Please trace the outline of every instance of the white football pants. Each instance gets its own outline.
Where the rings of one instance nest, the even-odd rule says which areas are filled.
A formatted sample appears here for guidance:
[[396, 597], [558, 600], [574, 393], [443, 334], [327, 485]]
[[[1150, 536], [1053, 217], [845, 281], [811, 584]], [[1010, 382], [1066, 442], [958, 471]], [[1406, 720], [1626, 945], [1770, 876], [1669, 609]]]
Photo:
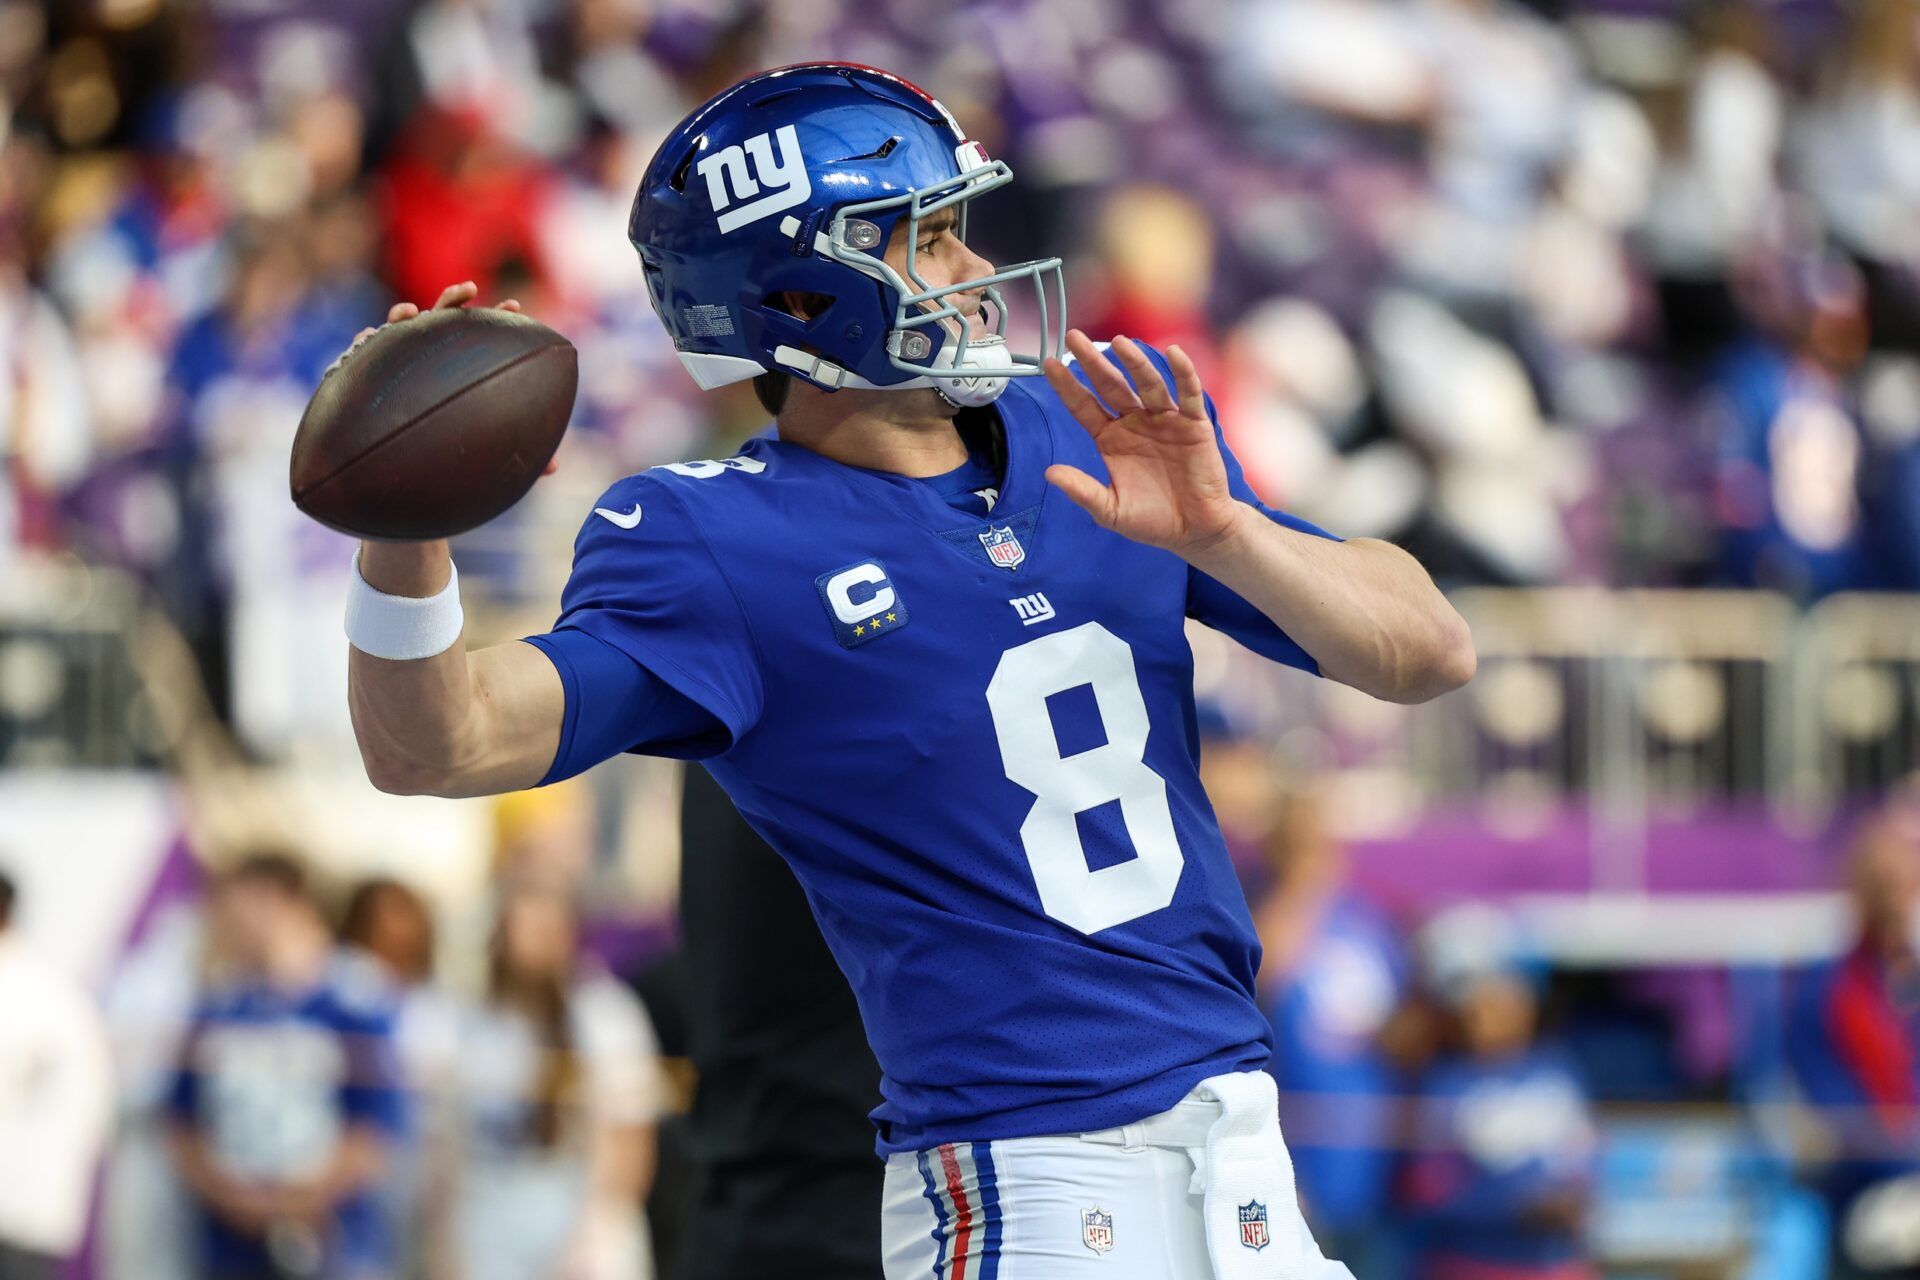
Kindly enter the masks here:
[[1274, 1081], [1263, 1072], [1219, 1076], [1203, 1082], [1171, 1110], [1128, 1126], [1094, 1133], [952, 1144], [888, 1158], [883, 1204], [883, 1246], [886, 1280], [1352, 1280], [1345, 1266], [1324, 1258], [1299, 1212], [1291, 1163], [1280, 1134]]

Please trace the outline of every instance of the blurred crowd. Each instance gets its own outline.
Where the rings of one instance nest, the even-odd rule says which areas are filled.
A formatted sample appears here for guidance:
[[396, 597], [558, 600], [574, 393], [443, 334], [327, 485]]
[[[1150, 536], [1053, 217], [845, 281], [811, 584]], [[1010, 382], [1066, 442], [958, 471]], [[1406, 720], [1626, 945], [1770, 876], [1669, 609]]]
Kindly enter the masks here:
[[657, 1122], [670, 1090], [652, 1020], [638, 995], [597, 956], [586, 931], [577, 867], [504, 838], [488, 901], [473, 921], [435, 909], [411, 884], [385, 877], [327, 883], [309, 862], [275, 847], [248, 848], [154, 910], [99, 1000], [85, 993], [5, 924], [14, 891], [0, 884], [0, 1275], [9, 1280], [47, 1280], [81, 1257], [81, 1275], [159, 1280], [293, 1280], [297, 1277], [646, 1280], [654, 1274], [644, 1206], [654, 1180]]
[[[291, 749], [302, 719], [264, 673], [293, 662], [338, 594], [342, 542], [294, 514], [284, 495], [288, 441], [319, 371], [385, 304], [471, 277], [488, 300], [513, 295], [581, 348], [582, 395], [561, 466], [589, 493], [611, 475], [730, 443], [759, 424], [745, 394], [700, 397], [671, 358], [624, 240], [624, 210], [654, 144], [691, 104], [750, 69], [830, 55], [898, 69], [934, 90], [1019, 180], [982, 207], [975, 237], [989, 256], [1064, 254], [1076, 322], [1194, 351], [1250, 473], [1268, 497], [1344, 533], [1399, 539], [1448, 582], [1762, 585], [1807, 601], [1835, 590], [1920, 587], [1920, 13], [1914, 0], [1689, 3], [1586, 0], [990, 0], [954, 5], [834, 0], [5, 0], [0, 5], [0, 377], [0, 564], [60, 552], [130, 568], [146, 579], [196, 647], [220, 705], [251, 704], [249, 740], [272, 755]], [[512, 553], [476, 555], [476, 578], [527, 591], [532, 568]]]
[[1314, 778], [1275, 776], [1260, 743], [1225, 735], [1209, 740], [1202, 769], [1246, 887], [1264, 950], [1259, 989], [1275, 1034], [1273, 1065], [1303, 1208], [1328, 1254], [1345, 1260], [1360, 1280], [1576, 1280], [1603, 1275], [1910, 1277], [1920, 1273], [1920, 808], [1895, 802], [1860, 819], [1846, 855], [1849, 930], [1834, 958], [1742, 974], [1735, 968], [1647, 965], [1608, 970], [1568, 965], [1518, 910], [1480, 899], [1414, 909], [1403, 886], [1362, 877], [1327, 822], [1324, 789]]

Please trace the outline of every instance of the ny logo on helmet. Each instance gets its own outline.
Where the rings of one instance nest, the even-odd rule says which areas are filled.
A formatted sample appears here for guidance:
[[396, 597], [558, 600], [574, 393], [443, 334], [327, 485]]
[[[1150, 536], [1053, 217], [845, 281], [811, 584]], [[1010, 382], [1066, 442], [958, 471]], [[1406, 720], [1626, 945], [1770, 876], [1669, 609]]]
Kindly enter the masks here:
[[[811, 194], [810, 180], [793, 125], [785, 125], [772, 134], [759, 134], [740, 144], [727, 147], [699, 161], [695, 170], [705, 179], [712, 206], [718, 214], [718, 228], [722, 235], [808, 200]], [[752, 201], [734, 208], [728, 207], [741, 200]], [[773, 148], [777, 141], [780, 150], [777, 159]]]

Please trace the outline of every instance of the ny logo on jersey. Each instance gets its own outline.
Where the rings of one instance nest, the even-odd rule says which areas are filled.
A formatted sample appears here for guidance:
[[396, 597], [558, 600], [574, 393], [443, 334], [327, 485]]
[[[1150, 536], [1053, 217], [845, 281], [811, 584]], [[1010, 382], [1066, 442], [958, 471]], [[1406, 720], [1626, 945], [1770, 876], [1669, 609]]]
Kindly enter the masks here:
[[1027, 596], [1012, 598], [1007, 600], [1026, 627], [1052, 620], [1056, 615], [1055, 610], [1044, 593], [1035, 593]]
[[[710, 201], [718, 216], [718, 230], [724, 234], [809, 200], [811, 193], [810, 180], [793, 125], [783, 126], [775, 133], [755, 135], [744, 143], [726, 147], [700, 161], [695, 169], [706, 181]], [[751, 201], [734, 208], [735, 201]], [[776, 141], [780, 149], [777, 159], [774, 150]]]

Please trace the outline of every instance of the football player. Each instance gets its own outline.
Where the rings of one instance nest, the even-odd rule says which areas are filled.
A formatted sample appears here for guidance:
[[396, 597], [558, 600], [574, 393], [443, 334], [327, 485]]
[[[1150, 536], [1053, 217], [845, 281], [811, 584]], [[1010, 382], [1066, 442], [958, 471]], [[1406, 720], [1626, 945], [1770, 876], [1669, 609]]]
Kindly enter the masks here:
[[[755, 75], [704, 103], [667, 137], [644, 176], [629, 223], [657, 311], [700, 387], [753, 379], [779, 430], [729, 458], [663, 465], [614, 484], [584, 521], [558, 621], [549, 633], [469, 653], [461, 643], [457, 582], [445, 543], [363, 545], [349, 610], [352, 709], [369, 776], [386, 790], [472, 796], [553, 782], [624, 751], [703, 759], [749, 821], [792, 865], [857, 998], [884, 1075], [877, 1144], [887, 1163], [883, 1232], [889, 1278], [1344, 1276], [1321, 1255], [1300, 1217], [1268, 1075], [1269, 1029], [1255, 998], [1256, 935], [1197, 775], [1189, 617], [1277, 661], [1402, 703], [1426, 700], [1469, 680], [1476, 661], [1468, 631], [1414, 559], [1385, 542], [1339, 539], [1260, 503], [1227, 450], [1190, 360], [1118, 337], [1105, 349], [1066, 327], [1058, 258], [995, 269], [966, 243], [967, 205], [1012, 180], [935, 100], [901, 78], [853, 64], [806, 64]], [[1040, 349], [1016, 353], [1006, 337], [1012, 295], [1028, 299]]]

